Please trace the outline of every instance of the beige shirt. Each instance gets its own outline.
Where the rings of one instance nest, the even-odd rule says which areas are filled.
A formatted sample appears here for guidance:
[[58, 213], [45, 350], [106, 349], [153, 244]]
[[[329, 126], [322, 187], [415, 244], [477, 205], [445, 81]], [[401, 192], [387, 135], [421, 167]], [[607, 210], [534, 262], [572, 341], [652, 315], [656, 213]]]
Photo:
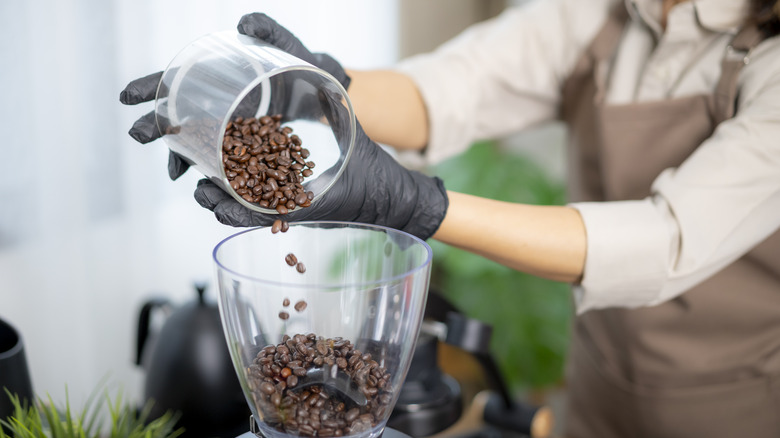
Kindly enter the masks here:
[[[663, 171], [652, 184], [652, 195], [645, 200], [571, 204], [581, 213], [586, 227], [588, 246], [583, 282], [574, 289], [578, 312], [605, 307], [635, 307], [657, 304], [673, 298], [722, 269], [780, 228], [780, 37], [765, 41], [754, 50], [740, 77], [736, 117], [726, 121], [680, 167]], [[463, 151], [475, 140], [500, 136], [557, 118], [561, 85], [582, 52], [602, 26], [612, 5], [621, 0], [539, 0], [508, 10], [496, 18], [474, 26], [432, 53], [409, 58], [396, 67], [416, 81], [426, 104], [430, 122], [430, 140], [425, 154], [432, 163]], [[720, 63], [747, 10], [747, 0], [693, 0], [676, 5], [670, 12], [665, 32], [659, 25], [661, 0], [626, 0], [632, 16], [612, 65], [602, 69], [608, 80], [607, 102], [616, 103], [641, 102], [713, 92], [720, 75]]]

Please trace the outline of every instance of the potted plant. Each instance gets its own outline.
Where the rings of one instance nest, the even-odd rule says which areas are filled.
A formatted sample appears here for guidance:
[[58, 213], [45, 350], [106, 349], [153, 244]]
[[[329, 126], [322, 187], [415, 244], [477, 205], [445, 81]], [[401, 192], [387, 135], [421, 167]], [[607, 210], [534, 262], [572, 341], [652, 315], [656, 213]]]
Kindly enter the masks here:
[[56, 405], [49, 395], [46, 399], [39, 397], [29, 406], [16, 395], [6, 390], [6, 394], [12, 401], [14, 412], [10, 417], [0, 420], [0, 438], [174, 438], [180, 435], [184, 430], [174, 428], [179, 415], [171, 412], [166, 413], [158, 418], [149, 418], [150, 404], [139, 410], [136, 406], [125, 399], [120, 391], [113, 397], [106, 391], [99, 398], [96, 390], [81, 409], [73, 409], [68, 399], [67, 390], [64, 404]]

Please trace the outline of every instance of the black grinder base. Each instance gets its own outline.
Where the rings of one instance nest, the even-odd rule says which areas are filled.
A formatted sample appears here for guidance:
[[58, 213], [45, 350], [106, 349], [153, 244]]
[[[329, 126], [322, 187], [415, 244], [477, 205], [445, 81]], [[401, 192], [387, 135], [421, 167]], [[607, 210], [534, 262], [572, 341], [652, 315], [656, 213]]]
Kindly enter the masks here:
[[414, 437], [423, 436], [429, 436], [447, 429], [459, 419], [462, 413], [462, 400], [460, 386], [455, 379], [441, 372], [438, 363], [438, 339], [432, 335], [421, 333], [418, 339], [411, 364], [394, 409], [388, 421], [387, 426]]

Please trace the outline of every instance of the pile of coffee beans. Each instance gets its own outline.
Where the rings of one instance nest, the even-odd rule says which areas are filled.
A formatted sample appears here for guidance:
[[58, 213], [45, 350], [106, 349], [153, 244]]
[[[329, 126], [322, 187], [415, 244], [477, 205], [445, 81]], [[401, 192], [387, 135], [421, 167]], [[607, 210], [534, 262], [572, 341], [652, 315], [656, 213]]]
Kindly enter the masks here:
[[[362, 353], [348, 340], [337, 337], [332, 339], [310, 334], [297, 334], [292, 337], [285, 335], [279, 344], [266, 346], [257, 355], [247, 370], [249, 386], [264, 423], [282, 432], [307, 436], [336, 437], [356, 434], [374, 428], [388, 412], [393, 398], [390, 382], [391, 376], [369, 353]], [[334, 371], [347, 376], [350, 382], [365, 399], [365, 403], [352, 400], [327, 385], [307, 384], [307, 375], [313, 370], [321, 370], [327, 375], [332, 375]]]
[[302, 147], [302, 140], [292, 132], [292, 127], [281, 125], [282, 115], [278, 115], [247, 118], [237, 117], [228, 122], [222, 144], [223, 151], [222, 160], [225, 173], [233, 190], [248, 202], [255, 203], [264, 208], [276, 209], [279, 214], [286, 214], [296, 208], [310, 206], [314, 196], [313, 192], [305, 190], [302, 184], [305, 178], [312, 175], [316, 163], [307, 160], [310, 153], [308, 149]]

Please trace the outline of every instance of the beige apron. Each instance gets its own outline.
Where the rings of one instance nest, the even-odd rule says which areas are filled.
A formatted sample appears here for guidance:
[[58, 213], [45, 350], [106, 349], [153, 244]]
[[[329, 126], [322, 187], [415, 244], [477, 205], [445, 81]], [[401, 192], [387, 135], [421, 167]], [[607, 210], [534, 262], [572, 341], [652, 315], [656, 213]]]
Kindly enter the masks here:
[[[677, 298], [658, 306], [638, 309], [607, 309], [587, 312], [576, 318], [567, 373], [568, 394], [567, 437], [702, 437], [780, 437], [780, 231], [722, 271]], [[737, 92], [737, 77], [744, 62], [744, 54], [761, 41], [761, 35], [753, 27], [744, 28], [732, 42], [733, 50], [723, 59], [723, 72], [714, 95], [701, 95], [644, 103], [620, 105], [604, 105], [604, 81], [594, 74], [611, 59], [628, 15], [621, 5], [596, 37], [564, 86], [563, 118], [569, 125], [571, 135], [570, 168], [570, 193], [573, 201], [600, 201], [641, 199], [649, 195], [651, 183], [663, 169], [678, 166], [711, 134], [718, 123], [733, 116]]]

